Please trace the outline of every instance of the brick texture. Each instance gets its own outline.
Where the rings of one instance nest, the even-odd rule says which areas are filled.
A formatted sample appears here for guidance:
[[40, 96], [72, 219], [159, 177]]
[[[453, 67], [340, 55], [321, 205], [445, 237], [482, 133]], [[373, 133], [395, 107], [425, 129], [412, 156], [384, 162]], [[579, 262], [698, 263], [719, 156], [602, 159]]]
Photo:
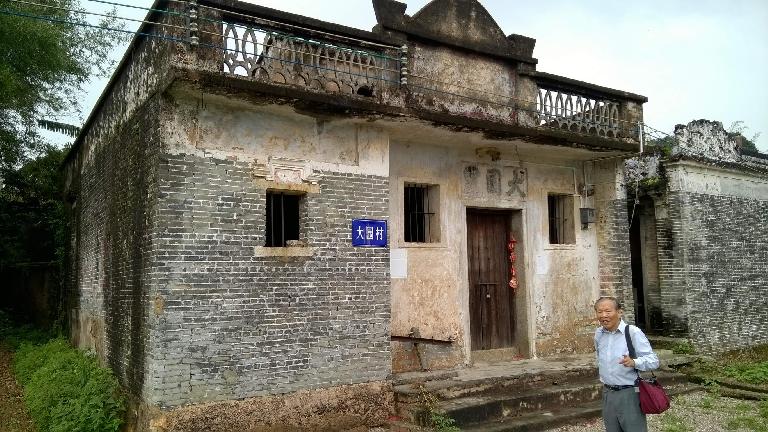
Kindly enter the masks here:
[[675, 333], [689, 336], [701, 351], [718, 352], [768, 342], [768, 288], [765, 284], [765, 276], [768, 263], [768, 202], [750, 199], [683, 192], [668, 193], [669, 220], [658, 225], [661, 288], [665, 325]]
[[388, 178], [323, 172], [319, 193], [307, 193], [302, 199], [301, 237], [312, 256], [264, 256], [266, 191], [255, 186], [248, 164], [210, 158], [164, 155], [159, 164], [159, 204], [155, 240], [156, 267], [152, 271], [154, 310], [151, 329], [150, 402], [165, 407], [204, 401], [236, 399], [298, 390], [387, 379], [391, 368], [389, 333], [390, 304], [388, 248], [351, 248], [351, 220], [355, 218], [388, 218]]
[[629, 242], [629, 233], [627, 207], [626, 200], [622, 199], [599, 202], [597, 209], [597, 219], [600, 286], [600, 296], [615, 296], [622, 304], [624, 312], [624, 319], [629, 323], [634, 323], [634, 304], [631, 274], [631, 258]]
[[117, 137], [99, 142], [83, 160], [76, 186], [77, 193], [71, 208], [73, 227], [70, 247], [72, 252], [68, 261], [69, 307], [78, 317], [88, 317], [93, 346], [114, 371], [122, 385], [133, 395], [140, 395], [143, 389], [147, 343], [147, 298], [149, 269], [153, 267], [151, 234], [156, 202], [158, 139], [158, 125], [151, 113], [156, 112], [158, 104], [156, 100], [149, 103], [115, 133]]

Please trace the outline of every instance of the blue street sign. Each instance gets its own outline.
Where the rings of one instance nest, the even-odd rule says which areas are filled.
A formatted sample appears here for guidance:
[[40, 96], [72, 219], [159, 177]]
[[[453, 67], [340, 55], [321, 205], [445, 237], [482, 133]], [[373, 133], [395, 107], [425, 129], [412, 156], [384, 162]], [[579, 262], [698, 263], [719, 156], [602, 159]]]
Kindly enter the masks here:
[[352, 222], [352, 245], [362, 247], [387, 247], [387, 220], [354, 219]]

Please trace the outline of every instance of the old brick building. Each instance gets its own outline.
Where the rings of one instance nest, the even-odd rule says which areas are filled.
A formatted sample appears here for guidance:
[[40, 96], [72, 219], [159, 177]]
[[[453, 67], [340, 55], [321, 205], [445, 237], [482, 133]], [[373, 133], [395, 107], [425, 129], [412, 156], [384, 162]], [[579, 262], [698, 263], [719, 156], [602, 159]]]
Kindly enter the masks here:
[[627, 185], [630, 195], [630, 211], [636, 215], [631, 224], [632, 259], [638, 323], [652, 332], [689, 338], [699, 352], [714, 353], [768, 343], [768, 288], [766, 274], [768, 264], [768, 155], [742, 152], [738, 137], [727, 132], [719, 122], [699, 120], [676, 127], [675, 136], [668, 140], [669, 149], [661, 154], [628, 161]]
[[[84, 127], [66, 163], [67, 193], [74, 225], [70, 249], [71, 323], [76, 344], [95, 349], [129, 391], [139, 430], [254, 430], [258, 427], [348, 427], [381, 423], [392, 409], [391, 373], [467, 366], [489, 352], [502, 358], [539, 357], [592, 349], [592, 303], [602, 293], [619, 295], [632, 309], [626, 200], [622, 174], [624, 158], [639, 151], [638, 132], [644, 97], [537, 71], [533, 38], [505, 34], [477, 0], [435, 0], [410, 17], [403, 4], [390, 0], [373, 0], [378, 24], [371, 33], [230, 0], [187, 2], [158, 0]], [[354, 246], [359, 239], [384, 242], [379, 248]]]

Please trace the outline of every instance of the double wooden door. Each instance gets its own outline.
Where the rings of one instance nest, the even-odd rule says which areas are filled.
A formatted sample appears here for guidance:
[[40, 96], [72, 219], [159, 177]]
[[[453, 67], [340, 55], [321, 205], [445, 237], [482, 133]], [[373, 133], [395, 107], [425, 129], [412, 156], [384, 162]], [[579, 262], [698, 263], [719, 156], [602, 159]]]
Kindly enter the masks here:
[[467, 210], [468, 257], [470, 320], [472, 350], [484, 350], [509, 347], [513, 346], [515, 321], [513, 314], [514, 308], [514, 299], [513, 292], [509, 285], [510, 276], [509, 267], [509, 254], [507, 248], [509, 233], [510, 217], [508, 213], [477, 210]]

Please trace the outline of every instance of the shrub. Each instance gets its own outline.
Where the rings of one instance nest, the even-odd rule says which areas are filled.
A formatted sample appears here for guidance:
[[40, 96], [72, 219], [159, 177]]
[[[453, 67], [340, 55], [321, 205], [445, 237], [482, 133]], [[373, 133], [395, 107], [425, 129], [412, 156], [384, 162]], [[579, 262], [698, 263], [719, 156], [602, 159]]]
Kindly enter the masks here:
[[694, 354], [695, 351], [693, 345], [688, 341], [684, 341], [686, 342], [681, 342], [675, 345], [672, 349], [673, 353], [678, 354], [688, 355], [689, 354]]
[[724, 372], [725, 375], [736, 380], [759, 385], [764, 384], [768, 384], [768, 362], [763, 362], [759, 363], [736, 363], [725, 367]]
[[42, 344], [51, 338], [51, 331], [38, 328], [31, 325], [20, 325], [16, 324], [10, 314], [6, 311], [0, 309], [0, 342], [7, 344], [13, 350], [17, 349], [22, 343], [26, 342], [38, 344]]
[[15, 361], [15, 370], [18, 379], [24, 388], [24, 398], [34, 423], [40, 432], [54, 432], [77, 431], [90, 432], [117, 431], [122, 423], [123, 402], [117, 381], [108, 369], [101, 368], [94, 357], [85, 354], [73, 348], [64, 339], [54, 339], [43, 345], [37, 346], [25, 344], [17, 351]]

